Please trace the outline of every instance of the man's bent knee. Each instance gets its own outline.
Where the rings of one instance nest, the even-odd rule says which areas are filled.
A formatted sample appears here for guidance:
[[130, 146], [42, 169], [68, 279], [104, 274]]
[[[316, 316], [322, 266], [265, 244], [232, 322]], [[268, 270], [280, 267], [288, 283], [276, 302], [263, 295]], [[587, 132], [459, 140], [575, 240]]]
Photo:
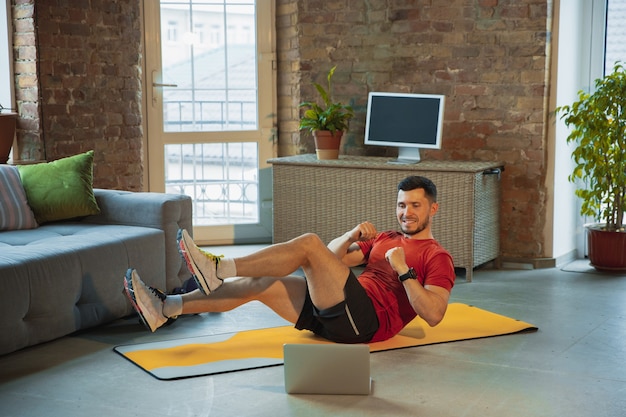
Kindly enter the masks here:
[[302, 244], [307, 248], [319, 246], [327, 247], [326, 246], [318, 235], [314, 233], [305, 233], [294, 239], [295, 240]]
[[[318, 235], [313, 233], [307, 233], [294, 238], [291, 242], [295, 244], [298, 251], [302, 251], [303, 254], [307, 259], [309, 261], [313, 258], [321, 254], [326, 253], [327, 247]], [[306, 267], [306, 264], [302, 264], [301, 267]]]

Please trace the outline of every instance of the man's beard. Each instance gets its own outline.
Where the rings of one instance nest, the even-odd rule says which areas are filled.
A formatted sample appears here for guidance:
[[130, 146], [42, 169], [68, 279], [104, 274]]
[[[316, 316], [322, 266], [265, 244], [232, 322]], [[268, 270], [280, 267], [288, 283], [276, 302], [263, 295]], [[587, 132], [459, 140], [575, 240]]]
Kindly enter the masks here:
[[415, 235], [421, 232], [426, 229], [430, 222], [430, 217], [426, 218], [424, 222], [419, 222], [417, 223], [417, 227], [413, 230], [407, 230], [402, 224], [400, 225], [402, 232], [406, 235], [410, 236]]

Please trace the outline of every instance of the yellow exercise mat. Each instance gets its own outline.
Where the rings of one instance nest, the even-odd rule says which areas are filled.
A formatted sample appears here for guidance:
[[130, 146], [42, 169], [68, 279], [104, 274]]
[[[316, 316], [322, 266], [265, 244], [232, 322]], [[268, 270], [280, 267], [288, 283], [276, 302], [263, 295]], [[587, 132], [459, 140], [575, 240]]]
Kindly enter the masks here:
[[[159, 379], [174, 379], [228, 372], [283, 364], [283, 343], [332, 343], [318, 337], [307, 331], [300, 331], [290, 326], [279, 327], [189, 338], [121, 346], [114, 347], [115, 351]], [[538, 328], [530, 324], [460, 303], [449, 304], [445, 317], [437, 327], [430, 327], [420, 318], [416, 318], [399, 334], [389, 340], [370, 344], [370, 348], [372, 352], [517, 333], [524, 331], [534, 331]]]

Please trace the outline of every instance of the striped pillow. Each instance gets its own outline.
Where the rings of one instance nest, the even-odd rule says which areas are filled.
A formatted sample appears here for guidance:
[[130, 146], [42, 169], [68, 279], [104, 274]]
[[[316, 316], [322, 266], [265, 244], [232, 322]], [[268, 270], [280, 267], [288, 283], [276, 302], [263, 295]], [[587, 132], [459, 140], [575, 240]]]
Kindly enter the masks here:
[[26, 195], [23, 187], [17, 167], [9, 165], [0, 165], [0, 231], [7, 230], [30, 229], [35, 228], [38, 226], [33, 213], [27, 201]]

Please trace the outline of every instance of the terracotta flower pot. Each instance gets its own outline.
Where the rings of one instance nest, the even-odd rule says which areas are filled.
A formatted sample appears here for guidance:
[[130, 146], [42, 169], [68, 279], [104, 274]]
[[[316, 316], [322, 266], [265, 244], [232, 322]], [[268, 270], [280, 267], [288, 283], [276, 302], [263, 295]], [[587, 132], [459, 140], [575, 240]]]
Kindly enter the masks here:
[[592, 225], [587, 227], [587, 233], [589, 256], [590, 263], [596, 269], [600, 271], [626, 271], [626, 232], [622, 231], [607, 231], [602, 229], [602, 224]]
[[317, 158], [321, 160], [338, 159], [339, 151], [343, 134], [343, 131], [336, 131], [333, 133], [329, 131], [314, 131], [313, 134], [315, 142], [316, 152]]
[[17, 113], [0, 113], [0, 164], [4, 164], [7, 163], [9, 155], [11, 151], [15, 137]]

